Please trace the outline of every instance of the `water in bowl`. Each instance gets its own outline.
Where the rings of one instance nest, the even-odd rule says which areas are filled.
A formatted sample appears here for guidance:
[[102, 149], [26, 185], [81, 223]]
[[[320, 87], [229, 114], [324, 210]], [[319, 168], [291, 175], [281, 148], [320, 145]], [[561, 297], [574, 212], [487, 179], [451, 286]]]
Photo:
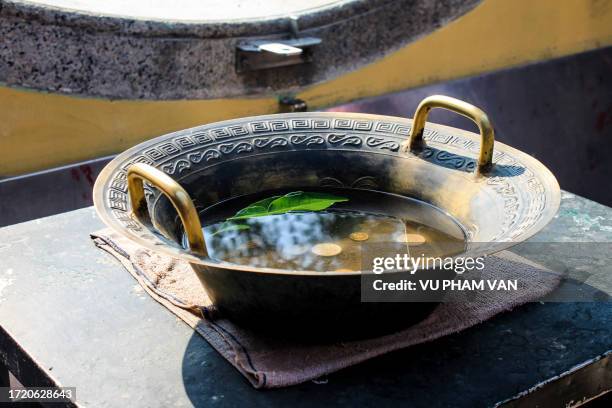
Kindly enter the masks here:
[[465, 247], [465, 232], [455, 220], [435, 207], [418, 200], [398, 195], [369, 190], [326, 188], [317, 191], [349, 199], [319, 211], [301, 211], [244, 219], [229, 226], [225, 220], [251, 204], [268, 197], [282, 195], [290, 191], [269, 191], [234, 198], [220, 202], [204, 210], [200, 215], [209, 256], [216, 261], [250, 266], [298, 271], [347, 272], [362, 270], [362, 249], [371, 244], [383, 245], [387, 243], [404, 246], [411, 256], [446, 256], [462, 252]]

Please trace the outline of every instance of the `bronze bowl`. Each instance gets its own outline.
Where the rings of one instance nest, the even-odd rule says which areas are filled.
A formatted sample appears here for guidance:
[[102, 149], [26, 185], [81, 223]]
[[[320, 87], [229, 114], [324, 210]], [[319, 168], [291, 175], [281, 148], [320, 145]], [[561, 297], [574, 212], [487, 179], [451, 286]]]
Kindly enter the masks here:
[[[435, 307], [436, 302], [408, 303], [361, 302], [360, 272], [320, 272], [271, 269], [217, 262], [207, 257], [197, 208], [204, 208], [233, 197], [276, 189], [296, 189], [321, 186], [342, 186], [381, 191], [410, 197], [433, 205], [456, 219], [466, 232], [468, 243], [485, 243], [478, 246], [479, 255], [489, 254], [509, 247], [534, 235], [550, 221], [560, 206], [560, 190], [556, 179], [544, 165], [529, 155], [494, 140], [493, 128], [483, 111], [467, 103], [443, 96], [430, 96], [420, 103], [413, 120], [394, 117], [349, 113], [298, 113], [250, 117], [209, 124], [168, 134], [145, 142], [118, 155], [99, 175], [94, 188], [94, 200], [97, 213], [108, 226], [146, 248], [189, 262], [215, 305], [224, 316], [261, 328], [299, 326], [313, 332], [374, 333], [379, 329], [394, 326], [390, 321], [407, 325], [420, 320]], [[454, 128], [424, 122], [429, 111], [436, 107], [449, 109], [472, 119], [480, 128], [480, 135]], [[183, 233], [188, 237], [189, 249], [181, 245]]]

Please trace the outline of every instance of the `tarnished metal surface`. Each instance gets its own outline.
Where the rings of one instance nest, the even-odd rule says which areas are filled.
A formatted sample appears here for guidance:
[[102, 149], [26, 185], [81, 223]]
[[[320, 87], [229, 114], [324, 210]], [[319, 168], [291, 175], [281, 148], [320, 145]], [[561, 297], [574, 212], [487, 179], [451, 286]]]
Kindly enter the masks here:
[[[294, 270], [215, 261], [208, 256], [196, 207], [205, 208], [230, 198], [277, 189], [293, 190], [328, 186], [362, 188], [406, 196], [434, 205], [457, 220], [467, 235], [469, 252], [475, 256], [483, 256], [511, 246], [533, 235], [551, 220], [559, 206], [559, 187], [553, 175], [538, 160], [500, 143], [494, 148], [493, 128], [486, 114], [474, 106], [452, 98], [436, 95], [423, 100], [415, 115], [417, 124], [398, 118], [352, 114], [302, 113], [247, 118], [211, 124], [166, 135], [137, 146], [119, 155], [101, 173], [94, 188], [94, 203], [102, 220], [118, 232], [158, 253], [164, 253], [189, 262], [218, 310], [233, 320], [258, 324], [294, 324], [298, 320], [303, 330], [320, 333], [375, 332], [374, 326], [386, 326], [396, 313], [415, 318], [424, 316], [422, 309], [431, 310], [431, 305], [376, 302], [361, 302], [361, 272]], [[433, 107], [444, 107], [472, 118], [482, 131], [480, 136], [453, 128], [428, 125], [426, 140], [423, 134], [427, 112]], [[186, 232], [190, 248], [182, 246], [182, 231]], [[409, 140], [406, 135], [413, 125], [414, 129]], [[411, 148], [418, 136], [418, 148]], [[143, 180], [149, 185], [145, 192]]]
[[128, 192], [129, 192], [134, 218], [150, 228], [155, 228], [151, 222], [145, 196], [144, 181], [152, 185], [167, 197], [171, 202], [181, 221], [189, 246], [190, 251], [201, 256], [208, 257], [199, 215], [189, 194], [172, 178], [162, 171], [143, 163], [138, 163], [129, 167], [127, 173]]
[[420, 152], [424, 146], [424, 139], [423, 135], [427, 117], [430, 111], [434, 108], [443, 108], [454, 112], [464, 116], [472, 120], [478, 127], [481, 136], [480, 143], [478, 161], [476, 165], [476, 170], [477, 174], [485, 174], [491, 171], [493, 166], [494, 136], [494, 131], [493, 126], [488, 117], [482, 110], [472, 105], [460, 100], [446, 96], [435, 95], [424, 99], [417, 107], [414, 117], [410, 135], [404, 149], [406, 151]]
[[[147, 247], [197, 263], [208, 264], [207, 260], [192, 255], [178, 244], [154, 234], [131, 217], [126, 178], [128, 168], [135, 163], [145, 163], [162, 170], [183, 186], [199, 206], [205, 207], [227, 198], [271, 189], [315, 187], [331, 180], [338, 186], [349, 185], [363, 177], [370, 177], [375, 185], [374, 189], [413, 197], [432, 204], [454, 216], [466, 230], [470, 241], [500, 243], [498, 250], [530, 237], [548, 223], [558, 209], [559, 188], [554, 176], [537, 160], [502, 143], [496, 143], [493, 169], [485, 175], [475, 175], [476, 161], [473, 157], [480, 151], [480, 137], [470, 132], [428, 123], [425, 136], [426, 148], [419, 153], [405, 152], [399, 147], [407, 141], [412, 122], [403, 118], [341, 113], [298, 113], [237, 119], [193, 128], [163, 136], [134, 147], [118, 156], [100, 174], [94, 189], [94, 202], [101, 217], [112, 228]], [[154, 223], [170, 236], [176, 227], [173, 212], [167, 200], [159, 200], [159, 192], [148, 190], [149, 206]]]

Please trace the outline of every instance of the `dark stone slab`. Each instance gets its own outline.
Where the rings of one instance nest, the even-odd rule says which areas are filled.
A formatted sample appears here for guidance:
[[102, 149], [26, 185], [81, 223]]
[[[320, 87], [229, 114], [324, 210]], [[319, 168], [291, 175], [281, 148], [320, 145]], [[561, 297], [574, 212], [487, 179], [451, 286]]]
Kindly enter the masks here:
[[[279, 390], [256, 391], [197, 334], [146, 295], [114, 259], [93, 247], [87, 235], [102, 226], [92, 208], [88, 208], [0, 229], [0, 324], [0, 361], [7, 363], [14, 373], [29, 374], [19, 379], [27, 385], [44, 383], [46, 377], [65, 386], [77, 386], [78, 403], [87, 406], [156, 406], [185, 405], [208, 406], [214, 403], [224, 406], [319, 406], [323, 405], [398, 406], [460, 406], [471, 407], [490, 406], [612, 349], [612, 302], [532, 303], [503, 314], [461, 333], [388, 355], [342, 371], [319, 381]], [[612, 242], [612, 209], [564, 192], [559, 216], [534, 239], [541, 242], [564, 241]], [[539, 262], [563, 262], [564, 253], [551, 253], [540, 255]], [[566, 260], [578, 267], [576, 259]]]
[[289, 16], [271, 14], [272, 18], [226, 22], [185, 22], [110, 16], [41, 6], [28, 2], [0, 0], [0, 83], [45, 91], [120, 99], [194, 99], [223, 98], [241, 95], [297, 91], [301, 87], [333, 78], [373, 61], [438, 28], [474, 7], [480, 0], [413, 0], [395, 1], [383, 0], [338, 2], [329, 7], [311, 10], [297, 15], [300, 36], [322, 38], [322, 44], [312, 49], [312, 62], [279, 69], [272, 69], [241, 74], [236, 72], [236, 45], [250, 39], [279, 39], [291, 37]]

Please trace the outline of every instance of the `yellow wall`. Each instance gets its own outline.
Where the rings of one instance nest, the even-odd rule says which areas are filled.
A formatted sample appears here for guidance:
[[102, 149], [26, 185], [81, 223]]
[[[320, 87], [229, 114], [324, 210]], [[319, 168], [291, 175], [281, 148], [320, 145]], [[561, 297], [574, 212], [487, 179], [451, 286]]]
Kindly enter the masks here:
[[[476, 9], [439, 30], [375, 63], [337, 79], [307, 89], [298, 95], [313, 109], [351, 100], [383, 94], [408, 88], [571, 54], [612, 44], [612, 0], [485, 0]], [[261, 98], [200, 101], [112, 101], [100, 99], [71, 97], [0, 87], [0, 178], [119, 152], [141, 141], [170, 131], [228, 118], [275, 112], [278, 107], [275, 96]]]

